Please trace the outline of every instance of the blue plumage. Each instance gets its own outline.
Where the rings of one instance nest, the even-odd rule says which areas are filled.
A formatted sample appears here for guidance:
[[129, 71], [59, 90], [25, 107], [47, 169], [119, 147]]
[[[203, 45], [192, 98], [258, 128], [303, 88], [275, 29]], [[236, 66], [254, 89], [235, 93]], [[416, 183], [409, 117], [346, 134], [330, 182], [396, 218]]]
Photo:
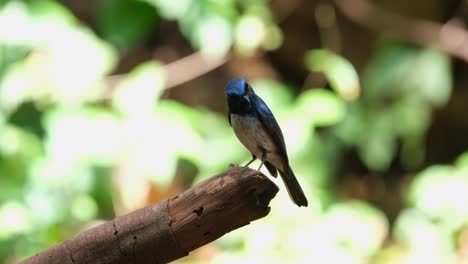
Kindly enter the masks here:
[[240, 78], [233, 78], [226, 87], [225, 90], [226, 94], [233, 96], [242, 96], [245, 92], [247, 88], [247, 83], [244, 79]]
[[291, 168], [290, 168], [286, 149], [282, 132], [274, 116], [264, 101], [256, 95], [251, 86], [243, 78], [233, 78], [227, 85], [225, 90], [229, 111], [228, 116], [229, 122], [238, 138], [241, 142], [252, 154], [253, 158], [246, 166], [258, 158], [262, 161], [259, 168], [264, 164], [272, 175], [275, 177], [278, 170], [284, 182], [293, 201], [299, 206], [307, 206], [308, 202]]

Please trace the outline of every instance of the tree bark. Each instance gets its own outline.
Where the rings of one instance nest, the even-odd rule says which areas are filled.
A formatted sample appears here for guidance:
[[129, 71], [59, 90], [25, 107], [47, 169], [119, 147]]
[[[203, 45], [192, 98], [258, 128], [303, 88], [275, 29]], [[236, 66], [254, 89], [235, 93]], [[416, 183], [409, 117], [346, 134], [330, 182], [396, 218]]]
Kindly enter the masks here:
[[277, 186], [264, 175], [254, 170], [237, 166], [221, 174], [212, 177], [198, 184], [181, 194], [174, 197], [119, 217], [83, 232], [72, 238], [46, 250], [24, 261], [24, 264], [61, 263], [167, 263], [187, 255], [191, 251], [212, 241], [233, 230], [248, 224], [252, 221], [266, 216], [270, 211], [269, 203], [276, 194], [278, 190]]

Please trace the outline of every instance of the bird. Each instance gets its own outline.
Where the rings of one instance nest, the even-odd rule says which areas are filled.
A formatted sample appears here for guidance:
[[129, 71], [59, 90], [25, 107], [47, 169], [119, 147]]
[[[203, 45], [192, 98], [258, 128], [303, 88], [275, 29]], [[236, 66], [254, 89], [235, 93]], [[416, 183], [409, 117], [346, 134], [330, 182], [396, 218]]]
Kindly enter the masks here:
[[252, 158], [244, 167], [248, 166], [257, 159], [261, 160], [258, 170], [260, 170], [263, 163], [273, 177], [277, 177], [278, 171], [293, 202], [298, 206], [303, 206], [307, 207], [308, 203], [307, 199], [294, 173], [290, 166], [284, 139], [282, 132], [273, 114], [266, 104], [255, 92], [245, 79], [237, 77], [229, 81], [225, 88], [225, 92], [228, 108], [228, 121], [238, 139], [252, 154]]

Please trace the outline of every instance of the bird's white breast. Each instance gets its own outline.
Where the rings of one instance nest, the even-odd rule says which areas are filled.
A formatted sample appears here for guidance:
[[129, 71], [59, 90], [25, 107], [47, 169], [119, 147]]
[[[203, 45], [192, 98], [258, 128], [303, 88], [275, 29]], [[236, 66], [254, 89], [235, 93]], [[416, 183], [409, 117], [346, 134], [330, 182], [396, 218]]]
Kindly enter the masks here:
[[237, 137], [245, 147], [259, 159], [261, 159], [262, 155], [262, 149], [265, 149], [267, 152], [267, 160], [269, 161], [276, 167], [282, 168], [282, 163], [280, 159], [277, 154], [277, 149], [270, 136], [266, 132], [263, 126], [260, 121], [256, 117], [246, 116], [242, 116], [234, 114], [231, 114], [230, 118], [232, 127]]

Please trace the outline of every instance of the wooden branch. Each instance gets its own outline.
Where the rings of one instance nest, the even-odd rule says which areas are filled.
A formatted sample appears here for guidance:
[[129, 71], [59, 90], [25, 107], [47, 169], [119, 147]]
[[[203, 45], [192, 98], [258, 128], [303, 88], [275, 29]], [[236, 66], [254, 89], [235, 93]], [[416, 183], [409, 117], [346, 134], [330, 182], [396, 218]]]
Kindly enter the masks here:
[[[218, 58], [208, 58], [199, 51], [197, 51], [187, 56], [162, 66], [162, 71], [165, 77], [164, 85], [164, 89], [169, 89], [190, 81], [199, 77], [223, 65], [232, 57], [231, 52], [222, 57]], [[105, 79], [106, 90], [98, 98], [102, 100], [111, 98], [116, 86], [127, 74], [117, 74], [109, 76]]]
[[119, 217], [86, 231], [70, 239], [44, 251], [24, 261], [25, 264], [84, 263], [166, 263], [187, 255], [192, 250], [210, 242], [233, 230], [248, 224], [252, 221], [266, 216], [270, 210], [269, 203], [276, 194], [278, 190], [277, 186], [264, 175], [257, 171], [248, 168], [234, 167], [223, 173], [212, 177], [194, 186], [180, 195]]

